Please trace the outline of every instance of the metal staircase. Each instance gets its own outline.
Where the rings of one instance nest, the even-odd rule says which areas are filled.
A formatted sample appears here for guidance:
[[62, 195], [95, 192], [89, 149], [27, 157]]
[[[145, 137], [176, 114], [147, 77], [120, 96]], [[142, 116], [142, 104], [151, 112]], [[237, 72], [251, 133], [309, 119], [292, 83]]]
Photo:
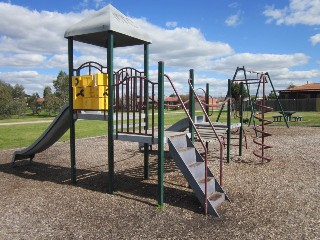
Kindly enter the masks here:
[[178, 133], [180, 134], [175, 134], [168, 137], [169, 151], [174, 160], [188, 182], [204, 209], [207, 209], [207, 213], [216, 217], [219, 217], [218, 213], [216, 209], [220, 204], [226, 200], [230, 201], [228, 197], [218, 182], [215, 178], [210, 170], [206, 165], [204, 160], [191, 141], [188, 136], [184, 133]]

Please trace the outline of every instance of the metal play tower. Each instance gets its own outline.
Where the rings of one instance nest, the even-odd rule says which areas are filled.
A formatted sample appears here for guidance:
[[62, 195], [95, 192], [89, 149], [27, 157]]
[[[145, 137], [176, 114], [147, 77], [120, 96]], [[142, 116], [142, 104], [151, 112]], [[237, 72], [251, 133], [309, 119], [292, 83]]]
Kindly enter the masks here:
[[[108, 120], [108, 193], [113, 194], [115, 182], [114, 140], [140, 142], [144, 147], [144, 179], [149, 178], [149, 145], [158, 144], [158, 205], [161, 209], [164, 205], [164, 146], [165, 140], [169, 145], [169, 151], [192, 188], [207, 213], [217, 216], [216, 206], [229, 199], [217, 180], [209, 169], [207, 157], [203, 158], [193, 144], [195, 132], [199, 140], [204, 141], [197, 131], [195, 121], [194, 100], [195, 96], [193, 87], [194, 75], [193, 70], [190, 70], [190, 94], [189, 113], [181, 101], [188, 118], [178, 122], [170, 128], [164, 129], [164, 80], [169, 81], [175, 90], [174, 86], [169, 76], [164, 73], [164, 62], [158, 62], [158, 82], [149, 81], [149, 51], [150, 37], [131, 19], [124, 15], [112, 6], [108, 5], [91, 16], [70, 27], [65, 33], [68, 43], [69, 71], [69, 110], [71, 177], [72, 184], [76, 182], [75, 120], [79, 119], [96, 120]], [[114, 60], [113, 50], [117, 47], [133, 46], [136, 45], [144, 45], [144, 67], [143, 71], [127, 66], [115, 72], [113, 64]], [[74, 68], [74, 41], [90, 44], [106, 49], [107, 67], [95, 62], [89, 62], [82, 64], [79, 68]], [[212, 136], [220, 142], [220, 159], [223, 159], [223, 144], [213, 125], [209, 121]], [[155, 126], [154, 107], [155, 102], [157, 104], [158, 118], [157, 126]], [[100, 114], [83, 114], [82, 110], [91, 111], [100, 110]], [[190, 140], [185, 131], [188, 127], [191, 134]], [[153, 112], [149, 118], [149, 109]], [[155, 99], [156, 92], [159, 97]], [[203, 151], [207, 152], [205, 146]], [[85, 71], [84, 75], [80, 72]]]
[[[113, 194], [114, 188], [114, 120], [115, 107], [114, 98], [115, 94], [114, 91], [115, 77], [113, 64], [114, 60], [114, 48], [127, 46], [144, 45], [144, 75], [147, 79], [149, 74], [148, 63], [149, 45], [151, 42], [149, 35], [145, 32], [131, 19], [125, 16], [111, 5], [108, 6], [98, 11], [92, 16], [81, 21], [70, 27], [65, 31], [65, 36], [68, 40], [69, 77], [69, 94], [70, 116], [70, 138], [71, 178], [72, 182], [76, 184], [76, 167], [75, 144], [75, 120], [74, 99], [75, 99], [72, 87], [72, 78], [76, 69], [74, 67], [74, 41], [85, 43], [100, 47], [106, 49], [107, 67], [107, 84], [108, 88], [107, 95], [107, 105], [104, 109], [105, 116], [107, 116], [108, 124], [108, 187], [108, 192]], [[148, 93], [146, 89], [144, 97], [146, 103], [148, 100]], [[147, 162], [148, 154], [145, 149], [145, 162]], [[148, 117], [148, 108], [145, 108], [145, 113]]]

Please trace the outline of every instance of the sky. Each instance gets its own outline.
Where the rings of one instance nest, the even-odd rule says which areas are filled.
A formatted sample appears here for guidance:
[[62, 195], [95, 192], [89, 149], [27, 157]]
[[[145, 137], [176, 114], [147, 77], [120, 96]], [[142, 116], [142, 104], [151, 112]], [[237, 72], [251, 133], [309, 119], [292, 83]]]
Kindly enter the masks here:
[[[211, 96], [221, 97], [226, 95], [228, 79], [232, 78], [237, 67], [244, 67], [248, 70], [268, 72], [276, 90], [286, 89], [290, 84], [299, 85], [320, 82], [319, 58], [320, 36], [320, 0], [262, 0], [256, 1], [240, 0], [236, 1], [230, 0], [163, 0], [159, 1], [141, 0], [54, 0], [9, 0], [0, 2], [0, 79], [12, 85], [22, 84], [28, 94], [37, 92], [42, 96], [45, 85], [52, 87], [52, 82], [57, 76], [60, 70], [68, 72], [67, 41], [64, 37], [66, 29], [104, 7], [111, 4], [121, 12], [132, 19], [148, 32], [152, 40], [150, 47], [150, 80], [157, 81], [157, 61], [165, 61], [165, 71], [173, 80], [180, 94], [188, 93], [187, 82], [190, 68], [195, 70], [195, 87], [205, 88], [205, 84], [209, 83]], [[127, 66], [143, 69], [143, 46], [116, 48], [114, 54], [114, 70]], [[76, 67], [87, 61], [95, 60], [106, 66], [106, 49], [75, 42], [74, 66]], [[173, 93], [166, 83], [166, 95]], [[255, 93], [255, 86], [251, 85], [250, 91]], [[267, 92], [271, 90], [268, 84]]]

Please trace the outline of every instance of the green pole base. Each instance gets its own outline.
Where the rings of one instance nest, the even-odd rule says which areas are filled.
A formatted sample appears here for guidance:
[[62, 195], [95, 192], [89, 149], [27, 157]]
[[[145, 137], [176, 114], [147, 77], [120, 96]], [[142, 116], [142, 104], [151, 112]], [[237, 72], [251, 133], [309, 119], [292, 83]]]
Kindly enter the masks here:
[[156, 208], [160, 210], [164, 210], [165, 207], [164, 204], [162, 205], [157, 205], [157, 207]]

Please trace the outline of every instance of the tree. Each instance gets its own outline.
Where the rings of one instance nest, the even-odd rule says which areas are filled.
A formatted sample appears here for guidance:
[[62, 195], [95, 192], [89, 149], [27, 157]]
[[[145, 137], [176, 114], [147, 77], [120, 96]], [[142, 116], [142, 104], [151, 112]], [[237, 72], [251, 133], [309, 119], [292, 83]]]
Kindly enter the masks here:
[[268, 99], [276, 99], [276, 93], [273, 91], [271, 91], [268, 96]]
[[[187, 102], [185, 101], [189, 100], [189, 94], [181, 94], [180, 97], [182, 101], [183, 102]], [[178, 104], [180, 104], [179, 102]]]
[[67, 74], [65, 72], [61, 71], [60, 71], [58, 75], [56, 80], [53, 81], [53, 85], [55, 89], [55, 95], [62, 100], [62, 102], [61, 106], [66, 103], [68, 102], [69, 92], [68, 93], [69, 87], [69, 78]]
[[27, 104], [25, 98], [25, 91], [23, 85], [19, 84], [17, 84], [13, 87], [12, 94], [13, 100], [12, 104], [10, 108], [11, 110], [11, 115], [18, 115], [18, 118], [26, 113], [27, 108]]
[[35, 114], [39, 114], [40, 106], [40, 105], [37, 101], [38, 97], [39, 99], [39, 94], [37, 93], [33, 93], [32, 96], [29, 97], [27, 103], [28, 101], [28, 105], [31, 109], [33, 113], [33, 115]]
[[13, 87], [13, 93], [12, 91], [13, 99], [24, 99], [25, 95], [25, 91], [23, 85], [17, 84]]
[[49, 101], [52, 94], [52, 91], [50, 87], [49, 86], [45, 86], [43, 93], [43, 97], [45, 100], [43, 103], [43, 108], [48, 111], [47, 107], [48, 99]]
[[[235, 111], [239, 110], [240, 108], [240, 97], [242, 94], [243, 98], [249, 97], [249, 94], [244, 84], [241, 93], [240, 87], [240, 83], [236, 82], [232, 82], [231, 87], [231, 93], [232, 97], [234, 100], [234, 107], [233, 107]], [[235, 114], [236, 116], [236, 111]]]
[[0, 119], [3, 119], [9, 117], [11, 114], [11, 107], [13, 103], [12, 92], [13, 94], [13, 89], [11, 85], [4, 82], [5, 81], [0, 80]]
[[287, 88], [288, 89], [295, 88], [296, 86], [296, 84], [295, 86], [292, 82]]
[[244, 98], [245, 98], [249, 96], [249, 94], [244, 84], [243, 86], [243, 90], [241, 94], [240, 88], [240, 83], [234, 82], [232, 82], [231, 87], [231, 92], [232, 98], [233, 98], [237, 101], [241, 100], [240, 99], [240, 97], [242, 94]]
[[26, 113], [27, 108], [27, 104], [24, 98], [17, 98], [13, 100], [11, 108], [11, 114], [13, 115], [17, 115], [19, 119], [23, 114], [24, 116]]
[[48, 96], [45, 101], [46, 103], [46, 109], [49, 114], [50, 117], [51, 115], [51, 113], [55, 113], [59, 111], [61, 106], [61, 101], [56, 95], [52, 94]]
[[45, 86], [43, 93], [43, 98], [45, 99], [51, 95], [52, 95], [52, 91], [51, 87], [47, 86]]

